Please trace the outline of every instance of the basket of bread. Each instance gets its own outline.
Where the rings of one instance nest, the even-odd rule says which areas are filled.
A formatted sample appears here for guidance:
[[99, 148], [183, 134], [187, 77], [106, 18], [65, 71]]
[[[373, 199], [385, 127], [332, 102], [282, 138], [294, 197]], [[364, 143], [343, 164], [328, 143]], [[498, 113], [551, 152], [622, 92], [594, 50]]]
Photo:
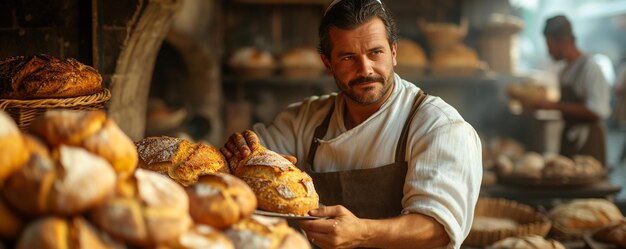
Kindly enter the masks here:
[[[16, 248], [263, 248], [271, 249], [311, 248], [305, 238], [287, 225], [284, 219], [258, 216], [252, 213], [258, 208], [274, 212], [304, 214], [317, 207], [318, 198], [309, 177], [279, 155], [264, 148], [259, 149], [236, 165], [229, 165], [219, 150], [213, 146], [169, 137], [151, 137], [134, 143], [102, 111], [51, 110], [36, 119], [26, 132], [22, 132], [7, 114], [0, 110], [0, 221], [0, 242]], [[258, 188], [262, 184], [273, 184], [271, 188]]]
[[558, 205], [550, 210], [549, 216], [553, 223], [551, 232], [552, 236], [561, 240], [566, 240], [581, 239], [586, 235], [594, 234], [594, 238], [605, 241], [615, 242], [618, 243], [614, 234], [611, 234], [616, 227], [619, 227], [619, 222], [625, 218], [617, 206], [611, 201], [604, 199], [576, 199], [569, 202]]
[[111, 95], [108, 89], [102, 87], [102, 76], [93, 68], [83, 64], [74, 59], [60, 59], [47, 55], [42, 54], [33, 56], [17, 56], [4, 59], [0, 61], [0, 110], [6, 110], [17, 123], [20, 129], [26, 130], [32, 121], [49, 109], [99, 110], [103, 108], [105, 103], [110, 99]]

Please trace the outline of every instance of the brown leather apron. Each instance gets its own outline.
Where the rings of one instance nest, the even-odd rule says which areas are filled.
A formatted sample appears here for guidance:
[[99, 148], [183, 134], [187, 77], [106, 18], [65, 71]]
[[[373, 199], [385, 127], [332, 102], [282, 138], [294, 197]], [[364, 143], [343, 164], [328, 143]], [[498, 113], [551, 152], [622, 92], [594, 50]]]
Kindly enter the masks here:
[[[561, 138], [561, 145], [560, 152], [561, 154], [570, 158], [575, 155], [588, 155], [592, 156], [602, 163], [602, 165], [606, 165], [606, 131], [600, 120], [595, 122], [578, 120], [564, 117], [564, 126]], [[585, 125], [589, 127], [589, 133], [587, 139], [583, 145], [579, 147], [575, 142], [568, 140], [567, 135], [570, 130], [579, 125]], [[561, 99], [560, 102], [584, 104], [585, 100], [577, 95], [570, 85], [572, 84], [564, 84], [564, 82], [560, 82]], [[578, 67], [578, 74], [575, 79], [579, 78], [582, 71], [582, 65], [586, 64], [585, 62]]]
[[326, 134], [334, 109], [333, 105], [323, 122], [316, 129], [313, 137], [304, 171], [312, 177], [316, 190], [320, 197], [320, 202], [325, 205], [343, 205], [358, 217], [363, 218], [385, 218], [398, 216], [402, 209], [401, 201], [403, 196], [403, 191], [408, 165], [405, 159], [409, 127], [419, 107], [426, 97], [425, 93], [420, 91], [415, 99], [398, 141], [395, 156], [395, 162], [391, 164], [374, 168], [321, 173], [313, 171], [313, 163], [319, 141]]

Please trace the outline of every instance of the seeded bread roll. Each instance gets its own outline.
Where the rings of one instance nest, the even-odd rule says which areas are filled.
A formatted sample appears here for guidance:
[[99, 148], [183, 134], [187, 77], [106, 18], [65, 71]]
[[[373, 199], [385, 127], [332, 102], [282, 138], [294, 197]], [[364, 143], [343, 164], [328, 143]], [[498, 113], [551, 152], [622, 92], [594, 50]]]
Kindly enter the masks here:
[[3, 179], [17, 170], [28, 160], [28, 153], [25, 147], [21, 133], [13, 120], [4, 112], [0, 110], [0, 186], [3, 180]]
[[115, 249], [126, 248], [122, 244], [113, 240], [107, 235], [99, 231], [80, 216], [67, 219], [56, 217], [49, 217], [43, 218], [32, 223], [28, 226], [22, 234], [16, 246], [17, 249], [29, 249], [33, 248], [42, 249]]
[[110, 163], [121, 177], [125, 177], [131, 174], [136, 167], [138, 159], [137, 153], [134, 144], [119, 128], [113, 120], [107, 120], [105, 113], [101, 111], [52, 110], [45, 113], [42, 117], [34, 121], [30, 128], [34, 134], [36, 134], [43, 138], [53, 149], [63, 144], [82, 147], [95, 154], [99, 155]]
[[609, 201], [604, 199], [581, 199], [579, 200], [575, 200], [569, 203], [559, 205], [551, 210], [549, 215], [553, 222], [553, 230], [556, 235], [564, 237], [581, 237], [585, 232], [590, 232], [616, 221], [623, 219], [624, 217], [616, 205]]
[[284, 219], [252, 215], [251, 217], [236, 224], [226, 231], [226, 235], [233, 241], [237, 249], [288, 249], [295, 248], [304, 249], [311, 248], [307, 240], [299, 233], [289, 227]]
[[261, 146], [260, 146], [247, 157], [238, 162], [233, 168], [233, 174], [241, 179], [249, 185], [255, 193], [258, 203], [258, 208], [269, 211], [283, 213], [301, 215], [306, 215], [310, 209], [314, 209], [318, 207], [319, 197], [315, 190], [311, 177], [282, 156]]
[[32, 140], [27, 142], [34, 151], [27, 164], [8, 178], [2, 189], [2, 193], [8, 204], [22, 214], [29, 216], [36, 216], [51, 213], [62, 215], [72, 215], [80, 213], [103, 203], [108, 194], [114, 189], [116, 178], [115, 173], [110, 165], [103, 159], [81, 148], [62, 145], [58, 150], [53, 153], [52, 158], [48, 157], [42, 145], [37, 145], [36, 141]]
[[74, 59], [69, 59], [61, 60], [48, 55], [36, 55], [34, 56], [20, 56], [10, 57], [0, 61], [0, 99], [28, 99], [51, 98], [63, 98], [94, 94], [102, 90], [102, 76], [93, 68], [83, 64]]
[[163, 137], [150, 137], [136, 143], [139, 156], [139, 167], [153, 171], [163, 173], [168, 175], [183, 186], [187, 186], [196, 182], [199, 176], [217, 172], [226, 173], [231, 173], [226, 160], [219, 150], [213, 146], [197, 143], [192, 143], [186, 140], [178, 138], [161, 136]]
[[600, 229], [593, 233], [593, 238], [597, 240], [615, 245], [621, 248], [626, 248], [626, 219], [622, 219], [622, 220], [615, 222]]
[[195, 222], [205, 224], [220, 229], [224, 229], [241, 220], [250, 216], [257, 206], [256, 198], [253, 192], [247, 184], [241, 180], [231, 175], [220, 173], [215, 173], [200, 177], [197, 183], [187, 187], [186, 190], [190, 200], [190, 213], [192, 218]]
[[528, 235], [530, 236], [516, 237], [510, 237], [499, 241], [488, 247], [487, 249], [539, 249], [537, 248], [546, 249], [565, 249], [564, 245], [557, 241], [553, 240], [547, 240], [540, 236], [536, 235]]
[[102, 229], [116, 238], [137, 246], [153, 246], [167, 242], [179, 236], [191, 227], [191, 219], [189, 215], [189, 200], [183, 188], [175, 182], [167, 177], [151, 171], [141, 169], [137, 169], [131, 177], [119, 181], [114, 195], [103, 204], [95, 208], [91, 212], [92, 220]]
[[185, 232], [175, 239], [157, 247], [159, 249], [235, 249], [233, 242], [225, 235], [209, 226], [203, 225], [197, 225]]

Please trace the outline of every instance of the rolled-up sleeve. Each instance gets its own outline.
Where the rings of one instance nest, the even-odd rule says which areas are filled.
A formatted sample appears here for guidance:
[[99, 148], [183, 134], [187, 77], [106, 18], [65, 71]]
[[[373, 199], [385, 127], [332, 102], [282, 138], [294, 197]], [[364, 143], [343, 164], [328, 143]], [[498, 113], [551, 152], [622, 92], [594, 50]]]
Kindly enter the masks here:
[[410, 157], [408, 161], [409, 165], [404, 188], [403, 213], [419, 213], [432, 217], [445, 227], [451, 241], [447, 248], [459, 248], [465, 238], [469, 233], [473, 219], [475, 205], [478, 198], [482, 176], [482, 163], [480, 139], [471, 125], [461, 120], [442, 125], [431, 130], [423, 136], [412, 136], [409, 149]]

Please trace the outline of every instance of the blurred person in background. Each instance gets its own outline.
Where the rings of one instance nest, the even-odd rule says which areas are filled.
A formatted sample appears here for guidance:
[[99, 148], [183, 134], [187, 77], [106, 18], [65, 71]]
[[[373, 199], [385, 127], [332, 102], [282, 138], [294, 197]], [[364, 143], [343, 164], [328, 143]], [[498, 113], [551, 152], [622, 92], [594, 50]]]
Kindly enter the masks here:
[[610, 85], [600, 66], [601, 60], [609, 60], [606, 56], [598, 54], [584, 54], [577, 46], [570, 21], [563, 15], [558, 15], [547, 19], [543, 30], [549, 53], [555, 61], [565, 61], [565, 67], [558, 75], [560, 87], [561, 98], [558, 102], [542, 101], [535, 103], [536, 108], [558, 110], [562, 113], [565, 125], [561, 137], [560, 153], [565, 156], [571, 157], [578, 154], [589, 155], [594, 157], [604, 165], [606, 164], [606, 131], [602, 121], [610, 116], [611, 111], [610, 104]]
[[322, 20], [319, 30], [321, 58], [327, 69], [334, 77], [340, 93], [310, 97], [302, 102], [290, 105], [268, 125], [256, 124], [253, 132], [236, 133], [229, 138], [222, 150], [227, 158], [245, 158], [259, 143], [281, 154], [294, 155], [301, 160], [296, 165], [312, 177], [323, 206], [308, 213], [314, 216], [331, 217], [327, 219], [304, 221], [298, 223], [312, 243], [322, 248], [348, 248], [361, 247], [384, 248], [459, 248], [470, 230], [482, 176], [481, 143], [476, 132], [453, 107], [437, 97], [427, 95], [414, 84], [404, 80], [394, 72], [397, 49], [397, 30], [389, 9], [379, 0], [337, 0], [330, 5]]

